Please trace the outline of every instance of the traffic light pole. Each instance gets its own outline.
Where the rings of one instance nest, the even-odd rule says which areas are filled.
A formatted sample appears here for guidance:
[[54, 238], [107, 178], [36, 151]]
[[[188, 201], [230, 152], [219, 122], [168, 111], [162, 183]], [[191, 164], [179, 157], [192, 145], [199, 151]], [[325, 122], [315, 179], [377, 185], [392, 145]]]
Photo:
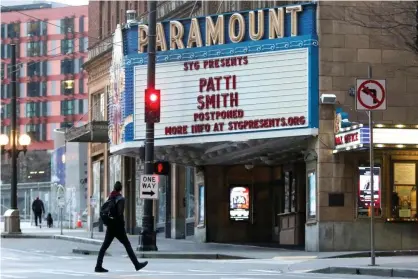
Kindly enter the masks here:
[[[148, 89], [155, 88], [156, 47], [156, 11], [157, 1], [148, 1], [149, 13], [148, 36], [148, 60], [147, 87]], [[157, 251], [158, 249], [156, 243], [156, 233], [154, 227], [153, 204], [153, 200], [149, 199], [144, 199], [144, 208], [142, 222], [142, 231], [140, 235], [138, 251]], [[145, 175], [152, 175], [154, 171], [154, 123], [146, 123], [145, 156]]]

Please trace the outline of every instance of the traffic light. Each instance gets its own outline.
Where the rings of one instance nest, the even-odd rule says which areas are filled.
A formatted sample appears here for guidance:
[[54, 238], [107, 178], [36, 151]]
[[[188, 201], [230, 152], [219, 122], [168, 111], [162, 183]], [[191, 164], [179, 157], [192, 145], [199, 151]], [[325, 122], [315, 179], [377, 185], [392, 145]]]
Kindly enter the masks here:
[[161, 175], [168, 175], [169, 173], [169, 162], [163, 161], [158, 161], [154, 163], [154, 174]]
[[160, 106], [161, 102], [160, 97], [160, 90], [154, 89], [146, 89], [145, 92], [145, 123], [159, 123], [160, 121]]

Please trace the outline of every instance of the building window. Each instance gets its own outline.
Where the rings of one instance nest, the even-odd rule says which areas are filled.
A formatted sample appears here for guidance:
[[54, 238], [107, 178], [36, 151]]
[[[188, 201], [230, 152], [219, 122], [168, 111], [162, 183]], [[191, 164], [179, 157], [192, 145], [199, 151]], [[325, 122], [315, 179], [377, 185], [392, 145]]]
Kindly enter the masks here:
[[[6, 53], [7, 53], [7, 58], [11, 58], [12, 54], [12, 49], [11, 45], [4, 45]], [[20, 45], [18, 44], [16, 44], [16, 58], [19, 58], [20, 56]]]
[[86, 38], [79, 38], [79, 50], [80, 52], [84, 52], [86, 51], [85, 44]]
[[92, 104], [92, 120], [97, 121], [105, 121], [105, 94], [103, 93], [99, 94], [97, 94], [93, 95], [91, 100]]
[[194, 191], [194, 168], [192, 167], [186, 167], [186, 215], [187, 213], [186, 218], [194, 218], [195, 214], [195, 198]]
[[78, 113], [80, 114], [84, 114], [84, 101], [83, 99], [79, 99], [78, 102]]
[[393, 175], [392, 194], [391, 201], [392, 215], [392, 219], [402, 221], [410, 221], [418, 219], [417, 208], [418, 205], [417, 200], [417, 173], [418, 169], [417, 166], [417, 162], [413, 161], [400, 161], [392, 163]]
[[26, 117], [32, 117], [47, 116], [47, 102], [30, 102], [26, 103]]
[[1, 133], [3, 134], [10, 135], [11, 127], [10, 125], [6, 126], [2, 125], [1, 128]]
[[69, 95], [74, 94], [74, 80], [66, 80], [61, 82], [61, 95]]
[[46, 76], [47, 74], [47, 61], [43, 61], [41, 62], [28, 62], [27, 65], [27, 76], [31, 77], [32, 76]]
[[[12, 65], [11, 64], [7, 64], [7, 75], [8, 79], [11, 79], [12, 77], [12, 73], [13, 73], [12, 69]], [[16, 74], [16, 79], [18, 80], [20, 77], [20, 65], [17, 65]]]
[[[11, 104], [6, 104], [1, 106], [1, 115], [2, 119], [10, 118], [11, 116]], [[18, 105], [17, 107], [16, 114], [19, 119], [20, 116], [20, 106]]]
[[6, 24], [1, 24], [1, 39], [5, 39], [6, 37], [6, 30], [7, 32]]
[[30, 136], [33, 141], [46, 141], [47, 137], [46, 128], [46, 124], [27, 124], [26, 127], [26, 133]]
[[60, 128], [71, 128], [74, 124], [71, 122], [63, 122], [60, 124]]
[[32, 117], [39, 116], [39, 110], [38, 103], [32, 102], [28, 102], [30, 103], [26, 103], [26, 117]]
[[[12, 94], [12, 85], [10, 82], [7, 86], [7, 94], [8, 98], [11, 98]], [[16, 96], [19, 97], [20, 97], [20, 87], [18, 82], [16, 89]]]
[[41, 21], [32, 21], [27, 23], [27, 32], [29, 37], [32, 36], [40, 36], [42, 34], [41, 25]]
[[39, 42], [31, 42], [27, 43], [27, 56], [29, 57], [33, 57], [42, 56], [46, 54], [47, 54], [47, 42], [41, 41], [37, 41]]
[[74, 18], [63, 18], [65, 19], [61, 19], [61, 25], [60, 23], [61, 29], [61, 34], [73, 33], [74, 31]]
[[75, 114], [74, 107], [74, 100], [64, 100], [66, 101], [61, 101], [61, 115], [71, 115]]
[[79, 21], [79, 33], [83, 33], [84, 31], [84, 18], [85, 18], [84, 16], [80, 16]]
[[28, 77], [35, 76], [40, 76], [41, 74], [41, 63], [33, 62], [29, 62], [31, 63], [27, 63], [27, 75]]
[[8, 38], [19, 38], [20, 36], [20, 23], [12, 23], [7, 25], [7, 31]]
[[83, 94], [85, 93], [84, 90], [84, 79], [79, 79], [79, 94]]
[[74, 72], [74, 60], [62, 60], [61, 63], [61, 74], [73, 74]]
[[64, 54], [69, 54], [74, 52], [74, 43], [72, 39], [64, 39], [66, 40], [61, 40], [61, 53]]
[[47, 86], [46, 82], [29, 82], [31, 83], [27, 83], [27, 96], [30, 97], [35, 97], [46, 96], [47, 92]]
[[1, 79], [2, 81], [5, 77], [5, 64], [3, 63], [1, 63], [0, 67], [1, 67], [0, 71], [1, 71], [0, 75], [1, 73]]

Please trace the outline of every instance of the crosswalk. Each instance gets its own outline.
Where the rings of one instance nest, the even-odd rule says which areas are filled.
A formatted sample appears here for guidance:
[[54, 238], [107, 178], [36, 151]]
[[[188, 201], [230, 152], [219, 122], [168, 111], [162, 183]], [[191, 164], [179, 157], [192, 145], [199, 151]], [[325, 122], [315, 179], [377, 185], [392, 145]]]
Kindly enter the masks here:
[[8, 269], [1, 272], [0, 278], [12, 278], [21, 279], [32, 278], [33, 274], [44, 277], [56, 275], [55, 276], [75, 278], [77, 277], [102, 278], [133, 278], [139, 275], [147, 277], [154, 277], [158, 278], [167, 277], [167, 278], [172, 277], [180, 278], [178, 277], [196, 278], [202, 276], [204, 277], [209, 276], [220, 276], [230, 278], [240, 278], [253, 276], [264, 277], [272, 277], [277, 276], [282, 273], [280, 270], [266, 269], [243, 269], [239, 272], [235, 271], [206, 270], [196, 269], [188, 269], [177, 271], [145, 270], [145, 269], [139, 272], [128, 272], [120, 270], [112, 270], [108, 273], [100, 273], [76, 271], [65, 269], [37, 269], [25, 270], [19, 269], [12, 270]]

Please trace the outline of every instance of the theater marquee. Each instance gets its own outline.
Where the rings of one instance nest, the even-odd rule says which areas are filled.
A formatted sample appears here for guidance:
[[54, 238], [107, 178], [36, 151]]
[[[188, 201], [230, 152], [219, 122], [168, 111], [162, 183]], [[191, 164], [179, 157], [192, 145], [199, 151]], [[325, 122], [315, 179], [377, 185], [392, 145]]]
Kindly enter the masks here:
[[[187, 19], [174, 24], [170, 22], [159, 24], [157, 64], [156, 69], [156, 88], [161, 89], [161, 122], [155, 125], [156, 145], [198, 143], [228, 140], [241, 140], [302, 135], [310, 134], [311, 128], [317, 128], [317, 56], [311, 47], [316, 47], [315, 41], [302, 22], [296, 22], [297, 16], [309, 19], [313, 9], [306, 11], [301, 7], [296, 9], [289, 9], [288, 14], [284, 8], [266, 9], [263, 13], [257, 12], [266, 22], [261, 25], [263, 31], [257, 38], [252, 27], [254, 14], [250, 12], [246, 15], [224, 15], [212, 17], [222, 23], [229, 22], [229, 32], [219, 35], [206, 33], [207, 23], [212, 21], [203, 17], [199, 22], [204, 22], [200, 26], [192, 19]], [[142, 53], [130, 61], [139, 61], [133, 69], [135, 98], [134, 119], [134, 136], [136, 140], [143, 140], [145, 136], [144, 109], [144, 92], [147, 85], [147, 71], [146, 54]], [[185, 47], [177, 41], [174, 51], [164, 45], [173, 41], [173, 25], [182, 30], [182, 41]], [[146, 27], [138, 26], [138, 50], [143, 52], [147, 42], [145, 38]], [[200, 39], [216, 36], [221, 37], [219, 45], [208, 46], [207, 40]], [[245, 28], [248, 22], [251, 30], [237, 41], [235, 37], [242, 33], [240, 26]], [[188, 26], [188, 31], [183, 32], [183, 26]], [[237, 28], [232, 28], [230, 24], [237, 24]], [[190, 44], [190, 38], [194, 38], [194, 44]]]

